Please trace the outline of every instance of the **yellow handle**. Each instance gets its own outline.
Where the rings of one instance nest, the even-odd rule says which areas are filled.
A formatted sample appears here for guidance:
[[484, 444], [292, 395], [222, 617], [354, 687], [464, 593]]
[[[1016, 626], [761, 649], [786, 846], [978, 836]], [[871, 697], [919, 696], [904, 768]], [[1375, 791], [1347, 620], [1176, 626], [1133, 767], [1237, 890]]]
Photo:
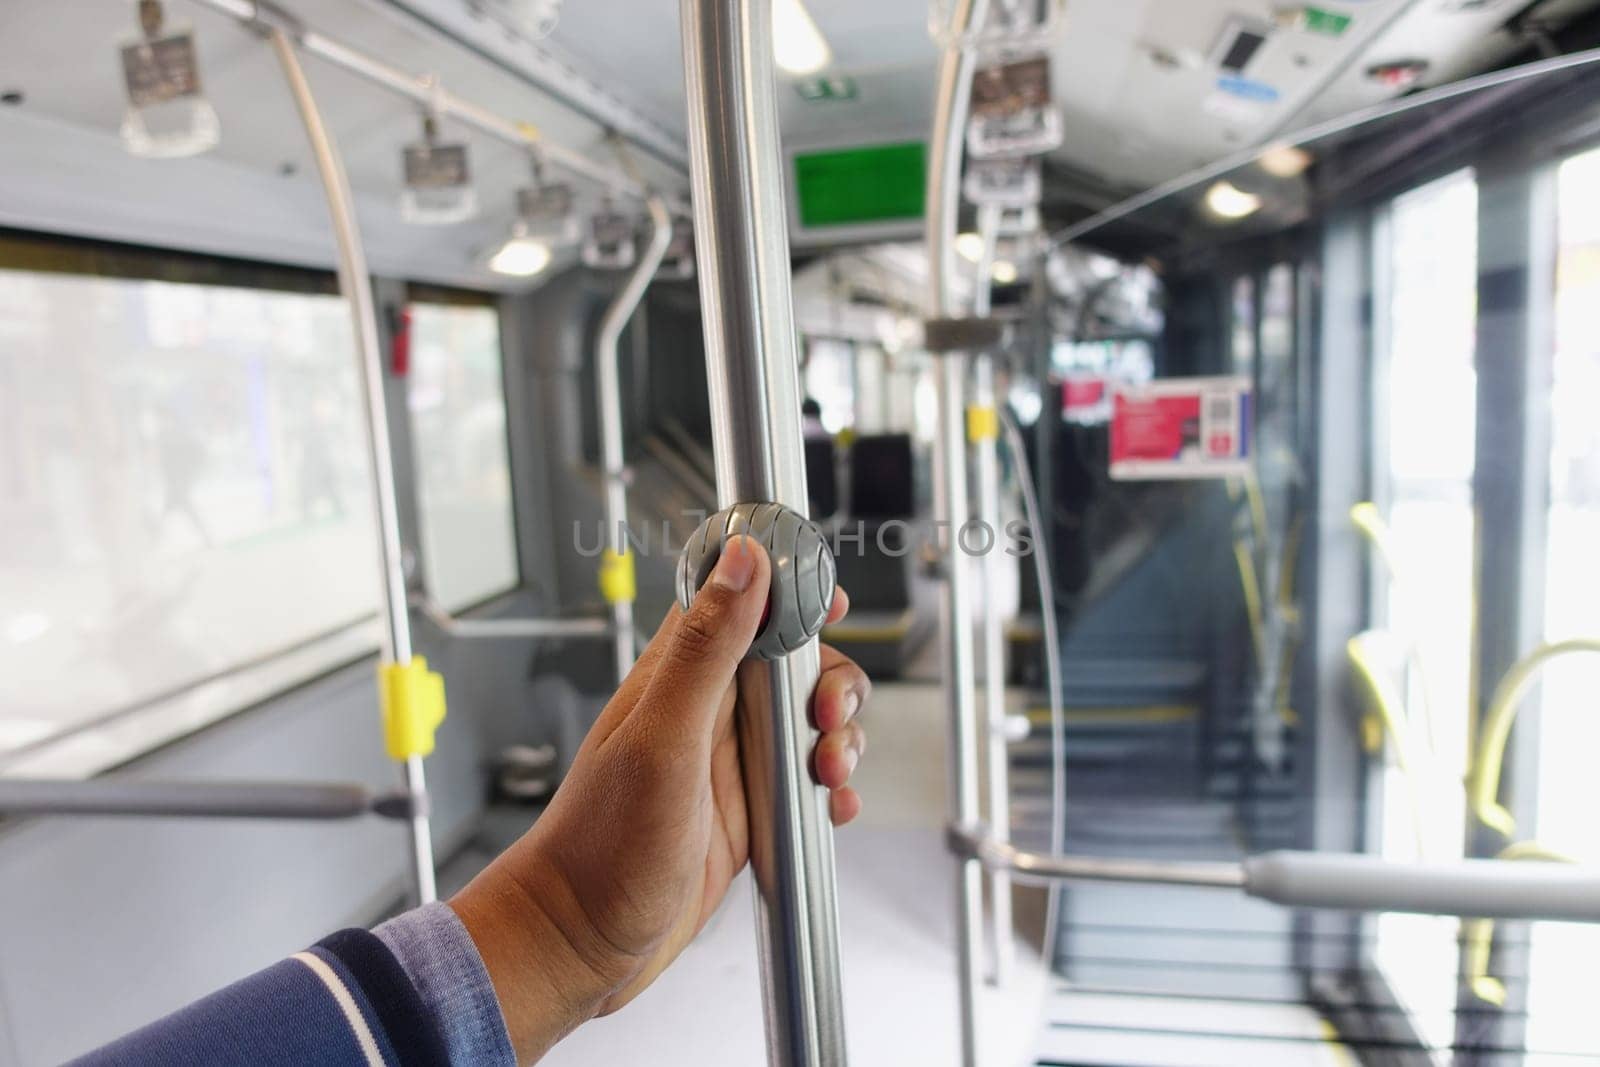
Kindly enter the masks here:
[[1369, 651], [1369, 645], [1379, 635], [1370, 631], [1349, 640], [1346, 647], [1347, 657], [1370, 700], [1370, 711], [1363, 719], [1361, 727], [1363, 745], [1369, 755], [1376, 755], [1381, 749], [1386, 734], [1393, 749], [1396, 765], [1402, 775], [1412, 816], [1413, 832], [1418, 856], [1426, 856], [1427, 846], [1422, 826], [1422, 785], [1418, 780], [1409, 742], [1403, 730], [1403, 721], [1409, 720], [1403, 695], [1381, 669]]
[[1262, 670], [1266, 669], [1267, 645], [1264, 611], [1260, 584], [1249, 548], [1243, 541], [1235, 541], [1234, 551], [1251, 632], [1256, 665]]
[[1376, 504], [1362, 501], [1351, 508], [1350, 518], [1354, 526], [1369, 541], [1393, 582], [1400, 577], [1397, 555], [1391, 530]]
[[[1489, 974], [1495, 924], [1493, 920], [1475, 919], [1463, 924], [1464, 963], [1468, 985], [1475, 997], [1498, 1007], [1503, 1007], [1506, 1001], [1506, 990], [1503, 982]], [[1502, 851], [1496, 858], [1502, 861], [1525, 861], [1563, 863], [1575, 863], [1573, 859], [1534, 842], [1520, 842]]]
[[1544, 667], [1557, 658], [1580, 653], [1600, 653], [1600, 639], [1584, 638], [1543, 645], [1511, 668], [1495, 690], [1484, 723], [1476, 762], [1469, 779], [1469, 797], [1472, 810], [1479, 822], [1509, 838], [1515, 832], [1516, 824], [1513, 814], [1498, 802], [1505, 749], [1522, 701]]
[[632, 603], [637, 596], [637, 583], [634, 556], [630, 549], [620, 553], [608, 548], [602, 555], [599, 576], [600, 593], [609, 604]]
[[975, 444], [998, 439], [1000, 424], [998, 412], [994, 406], [973, 406], [967, 408], [966, 417], [968, 441]]
[[397, 761], [431, 754], [435, 746], [435, 733], [447, 715], [443, 676], [429, 670], [424, 657], [416, 657], [406, 664], [380, 664], [378, 670], [379, 700], [388, 754]]

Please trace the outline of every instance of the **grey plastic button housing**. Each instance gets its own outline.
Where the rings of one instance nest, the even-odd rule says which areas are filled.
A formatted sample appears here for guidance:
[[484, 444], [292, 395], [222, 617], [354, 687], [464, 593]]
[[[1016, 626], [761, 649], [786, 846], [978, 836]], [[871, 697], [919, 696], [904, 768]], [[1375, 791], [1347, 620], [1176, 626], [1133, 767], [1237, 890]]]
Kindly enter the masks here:
[[678, 602], [686, 611], [716, 565], [729, 538], [743, 534], [765, 546], [772, 563], [769, 616], [753, 644], [750, 655], [763, 660], [779, 659], [800, 648], [821, 631], [834, 597], [837, 580], [834, 557], [825, 535], [815, 524], [789, 508], [773, 503], [748, 503], [728, 508], [709, 517], [690, 539], [679, 561], [676, 584]]

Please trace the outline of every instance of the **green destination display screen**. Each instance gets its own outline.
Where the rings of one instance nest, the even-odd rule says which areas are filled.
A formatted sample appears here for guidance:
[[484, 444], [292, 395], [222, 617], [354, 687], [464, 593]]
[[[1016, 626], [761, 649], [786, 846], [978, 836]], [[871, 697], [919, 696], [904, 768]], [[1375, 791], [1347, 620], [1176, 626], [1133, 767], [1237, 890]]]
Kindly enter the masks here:
[[913, 220], [923, 217], [925, 200], [926, 146], [920, 142], [904, 143], [801, 154], [794, 158], [800, 223], [805, 228], [841, 225], [856, 225]]

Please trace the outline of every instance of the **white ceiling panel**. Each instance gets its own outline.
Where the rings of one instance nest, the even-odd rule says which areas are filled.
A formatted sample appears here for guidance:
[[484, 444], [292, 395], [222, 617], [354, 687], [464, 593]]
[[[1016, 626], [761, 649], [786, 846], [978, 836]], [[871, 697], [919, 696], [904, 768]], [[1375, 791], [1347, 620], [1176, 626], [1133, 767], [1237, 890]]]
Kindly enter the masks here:
[[[169, 26], [194, 26], [205, 92], [218, 112], [222, 129], [220, 146], [199, 160], [131, 160], [116, 139], [125, 104], [117, 48], [135, 29], [132, 0], [5, 0], [0, 3], [0, 89], [19, 89], [27, 95], [21, 107], [0, 110], [10, 136], [0, 135], [0, 209], [6, 224], [319, 266], [331, 266], [333, 251], [311, 153], [278, 64], [261, 37], [229, 18], [186, 0], [167, 0]], [[530, 179], [526, 152], [447, 121], [442, 134], [468, 142], [482, 218], [458, 226], [416, 227], [400, 219], [401, 147], [420, 137], [420, 113], [412, 102], [308, 55], [302, 63], [347, 166], [375, 269], [433, 281], [500, 289], [511, 284], [483, 266], [488, 249], [503, 240], [513, 215], [513, 191]], [[532, 122], [553, 140], [611, 163], [601, 128], [514, 75], [433, 33], [390, 5], [372, 0], [294, 0], [293, 11], [317, 30], [413, 74], [435, 74], [449, 90], [514, 120]], [[34, 176], [75, 166], [82, 171], [72, 187], [84, 202], [75, 220], [61, 198], [45, 196]], [[640, 159], [648, 177], [676, 190], [684, 180], [649, 157]], [[26, 158], [49, 145], [51, 129], [78, 157]], [[298, 205], [306, 213], [298, 227], [276, 213], [283, 205]], [[271, 226], [251, 227], [251, 216], [274, 219]], [[41, 214], [30, 217], [23, 206], [32, 204]]]
[[[1433, 62], [1432, 81], [1454, 78], [1507, 55], [1517, 42], [1493, 31], [1522, 0], [1456, 11], [1453, 0], [1315, 0], [1317, 6], [1352, 17], [1350, 29], [1338, 38], [1285, 28], [1274, 32], [1244, 73], [1269, 100], [1254, 102], [1223, 92], [1211, 55], [1230, 16], [1271, 19], [1287, 0], [1068, 0], [1062, 33], [1052, 47], [1055, 93], [1066, 123], [1060, 162], [1113, 188], [1142, 189], [1294, 128], [1392, 97], [1363, 74], [1371, 61], [1416, 57]], [[664, 150], [635, 154], [648, 179], [674, 189], [685, 182], [670, 160], [681, 151], [684, 104], [678, 6], [670, 0], [567, 0], [556, 32], [544, 43], [513, 39], [478, 15], [469, 0], [288, 0], [289, 8], [314, 28], [415, 74], [436, 73], [446, 87], [509, 118], [535, 124], [553, 140], [609, 161], [600, 126], [573, 105], [572, 86], [589, 86], [587, 106], [648, 127]], [[400, 147], [419, 135], [416, 106], [308, 56], [305, 67], [342, 149], [364, 213], [394, 251], [417, 249], [413, 275], [481, 281], [480, 247], [510, 221], [512, 191], [526, 180], [528, 161], [520, 150], [447, 124], [445, 133], [469, 141], [485, 220], [475, 225], [417, 231], [399, 221]], [[927, 135], [937, 54], [927, 32], [927, 0], [805, 0], [835, 54], [829, 74], [849, 78], [854, 98], [808, 103], [792, 78], [781, 77], [778, 88], [783, 135], [792, 148]], [[190, 0], [167, 0], [170, 20], [196, 26], [205, 85], [222, 119], [222, 142], [210, 161], [258, 176], [247, 196], [201, 179], [195, 169], [175, 164], [164, 171], [193, 217], [252, 212], [253, 199], [282, 186], [289, 204], [314, 193], [316, 180], [304, 138], [273, 58], [257, 36]], [[0, 89], [21, 88], [28, 100], [12, 114], [31, 120], [31, 137], [56, 124], [113, 149], [123, 104], [116, 48], [134, 30], [133, 0], [0, 0]], [[101, 200], [114, 205], [129, 166], [109, 156], [90, 155], [84, 163], [102, 184]], [[305, 249], [285, 239], [283, 249], [262, 246], [258, 256], [304, 259]], [[1568, 13], [1590, 9], [1600, 0], [1554, 0], [1550, 7]], [[567, 73], [552, 92], [534, 87], [552, 71]], [[27, 161], [12, 158], [5, 169], [19, 175]]]

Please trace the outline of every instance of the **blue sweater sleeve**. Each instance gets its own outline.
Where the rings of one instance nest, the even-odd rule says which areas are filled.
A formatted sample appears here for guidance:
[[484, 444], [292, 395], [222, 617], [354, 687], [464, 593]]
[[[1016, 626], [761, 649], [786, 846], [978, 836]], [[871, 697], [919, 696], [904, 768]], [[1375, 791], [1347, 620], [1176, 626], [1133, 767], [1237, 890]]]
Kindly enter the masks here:
[[238, 1064], [284, 1067], [425, 1067], [468, 1064], [489, 1067], [516, 1067], [501, 1011], [480, 957], [455, 914], [443, 905], [429, 905], [386, 923], [376, 931], [346, 930], [75, 1062], [92, 1067], [195, 1067]]

